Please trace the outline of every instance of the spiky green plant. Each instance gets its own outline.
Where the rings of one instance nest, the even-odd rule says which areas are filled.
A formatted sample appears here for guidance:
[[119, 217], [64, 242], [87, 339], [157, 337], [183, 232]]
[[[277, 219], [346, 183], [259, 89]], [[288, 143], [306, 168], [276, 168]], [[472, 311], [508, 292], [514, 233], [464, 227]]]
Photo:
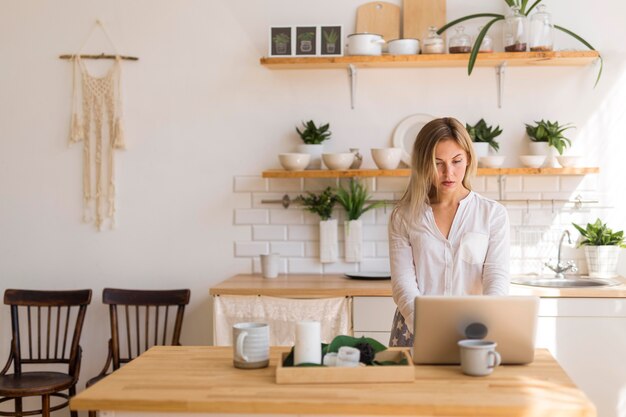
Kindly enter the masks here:
[[613, 232], [604, 222], [603, 224], [599, 218], [593, 223], [587, 223], [586, 228], [584, 228], [577, 224], [572, 223], [575, 228], [579, 231], [583, 239], [579, 241], [577, 246], [607, 246], [605, 245], [614, 246], [625, 247], [623, 231]]
[[535, 125], [525, 124], [527, 133], [532, 142], [546, 142], [557, 150], [560, 155], [562, 155], [565, 148], [571, 145], [571, 140], [565, 137], [563, 133], [566, 129], [575, 128], [572, 124], [561, 125], [557, 122], [545, 121], [543, 119], [539, 121], [534, 121]]
[[310, 212], [318, 215], [322, 221], [329, 220], [332, 214], [332, 211], [337, 201], [337, 197], [331, 187], [327, 187], [324, 191], [319, 194], [316, 194], [309, 191], [306, 196], [302, 195], [298, 196], [297, 200], [301, 201], [305, 209]]
[[338, 35], [337, 31], [333, 28], [329, 31], [324, 31], [322, 32], [325, 40], [328, 44], [333, 44], [337, 41], [338, 37]]
[[384, 205], [384, 202], [377, 202], [366, 205], [366, 202], [370, 197], [366, 188], [363, 184], [351, 177], [347, 191], [340, 186], [336, 191], [337, 201], [346, 211], [348, 220], [357, 220], [366, 212], [374, 208]]
[[296, 130], [305, 144], [320, 144], [324, 141], [330, 139], [331, 133], [329, 130], [329, 123], [325, 124], [318, 127], [311, 119], [310, 121], [306, 122], [302, 122], [303, 126], [303, 130], [302, 131], [296, 127]]
[[[468, 75], [471, 75], [473, 69], [479, 52], [480, 46], [484, 38], [488, 31], [496, 22], [505, 20], [505, 15], [494, 13], [478, 13], [476, 14], [468, 15], [454, 20], [446, 24], [439, 29], [436, 33], [441, 34], [446, 30], [458, 24], [471, 19], [487, 17], [492, 19], [488, 22], [484, 26], [477, 37], [473, 46], [468, 63]], [[528, 7], [529, 0], [504, 0], [509, 7], [518, 7], [521, 14], [528, 16], [531, 11], [544, 0], [536, 0]], [[571, 36], [583, 44], [591, 50], [596, 50], [591, 44], [581, 37], [568, 29], [558, 25], [554, 25], [554, 28], [559, 30]], [[594, 87], [598, 84], [602, 73], [603, 65], [603, 60], [601, 55], [599, 55], [600, 62], [600, 66]]]
[[473, 142], [481, 142], [488, 143], [496, 152], [499, 151], [499, 143], [494, 139], [502, 133], [502, 129], [498, 126], [494, 128], [486, 123], [484, 119], [481, 118], [474, 126], [470, 125], [466, 123], [466, 128]]

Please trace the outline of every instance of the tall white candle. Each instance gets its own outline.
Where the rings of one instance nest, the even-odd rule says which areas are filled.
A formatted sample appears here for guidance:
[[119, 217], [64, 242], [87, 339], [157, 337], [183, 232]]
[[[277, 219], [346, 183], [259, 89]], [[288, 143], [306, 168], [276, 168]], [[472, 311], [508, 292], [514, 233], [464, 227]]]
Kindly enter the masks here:
[[294, 364], [308, 363], [321, 364], [321, 331], [320, 322], [318, 321], [304, 320], [306, 321], [299, 321], [296, 325], [296, 333], [294, 353]]

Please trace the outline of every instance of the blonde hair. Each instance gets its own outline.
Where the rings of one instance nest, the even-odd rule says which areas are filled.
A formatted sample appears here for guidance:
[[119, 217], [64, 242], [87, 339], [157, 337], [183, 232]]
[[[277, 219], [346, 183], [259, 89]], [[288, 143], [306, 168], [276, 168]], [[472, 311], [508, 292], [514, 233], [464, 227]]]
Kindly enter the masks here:
[[445, 117], [432, 120], [423, 127], [418, 134], [413, 146], [411, 161], [412, 168], [408, 186], [403, 196], [394, 209], [392, 217], [396, 216], [399, 210], [403, 210], [411, 217], [415, 218], [422, 215], [426, 207], [437, 194], [437, 172], [435, 156], [436, 147], [439, 142], [447, 140], [453, 140], [467, 153], [468, 163], [462, 183], [466, 189], [471, 190], [471, 180], [476, 173], [477, 163], [471, 139], [465, 127], [456, 119], [449, 117]]

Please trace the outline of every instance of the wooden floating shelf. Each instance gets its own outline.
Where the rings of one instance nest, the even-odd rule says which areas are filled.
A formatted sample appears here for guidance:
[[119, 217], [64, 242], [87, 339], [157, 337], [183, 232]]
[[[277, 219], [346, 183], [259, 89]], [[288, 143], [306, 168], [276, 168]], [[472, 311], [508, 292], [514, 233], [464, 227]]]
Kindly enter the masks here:
[[[352, 65], [358, 68], [378, 68], [393, 67], [397, 68], [428, 67], [466, 67], [469, 59], [469, 54], [423, 54], [418, 55], [351, 56], [329, 57], [264, 57], [259, 60], [261, 64], [271, 69], [320, 69], [347, 68]], [[596, 51], [586, 50], [582, 51], [523, 52], [514, 53], [508, 52], [484, 53], [479, 54], [475, 65], [485, 67], [497, 67], [505, 62], [509, 66], [587, 66], [601, 55]]]
[[[360, 169], [338, 170], [318, 170], [288, 171], [280, 169], [271, 169], [262, 172], [262, 178], [338, 178], [361, 177], [408, 177], [411, 169], [382, 170], [378, 169]], [[563, 168], [529, 168], [521, 167], [519, 168], [479, 168], [477, 174], [479, 176], [516, 175], [581, 175], [599, 173], [599, 167]]]

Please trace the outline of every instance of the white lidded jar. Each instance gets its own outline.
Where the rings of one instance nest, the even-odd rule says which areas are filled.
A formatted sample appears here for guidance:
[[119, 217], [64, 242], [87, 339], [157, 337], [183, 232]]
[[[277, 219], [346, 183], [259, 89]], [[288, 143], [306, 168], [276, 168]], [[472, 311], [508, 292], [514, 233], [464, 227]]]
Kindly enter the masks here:
[[422, 51], [423, 54], [441, 54], [445, 53], [445, 46], [443, 38], [437, 34], [437, 28], [434, 26], [430, 26], [428, 32], [428, 36], [423, 40]]
[[530, 21], [530, 50], [534, 52], [544, 52], [553, 50], [554, 36], [553, 34], [554, 30], [550, 13], [546, 12], [546, 6], [542, 4], [537, 7], [537, 12], [532, 15]]

